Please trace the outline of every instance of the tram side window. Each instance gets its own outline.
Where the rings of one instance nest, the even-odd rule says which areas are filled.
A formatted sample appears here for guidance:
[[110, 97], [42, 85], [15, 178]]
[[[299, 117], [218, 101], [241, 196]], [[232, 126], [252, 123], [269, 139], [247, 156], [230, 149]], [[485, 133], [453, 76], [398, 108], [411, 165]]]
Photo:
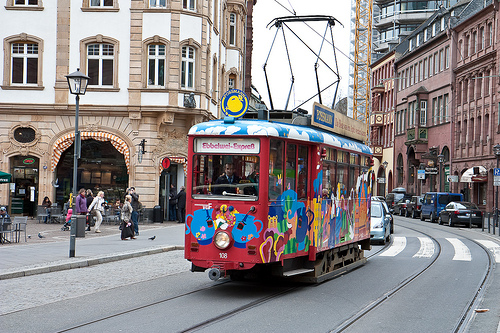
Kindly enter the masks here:
[[324, 189], [328, 190], [329, 196], [330, 197], [332, 192], [335, 191], [335, 174], [336, 176], [335, 167], [335, 163], [330, 161], [324, 161], [323, 164], [323, 182], [322, 184]]
[[296, 151], [296, 145], [294, 144], [287, 144], [286, 159], [286, 169], [285, 167], [286, 172], [285, 187], [294, 191], [296, 190], [296, 185], [295, 187], [296, 179], [296, 164], [297, 160]]
[[193, 184], [192, 193], [196, 196], [210, 195], [235, 196], [242, 195], [255, 197], [254, 201], [258, 194], [259, 172], [259, 157], [254, 155], [245, 156], [221, 155], [195, 155], [193, 162]]
[[298, 177], [297, 192], [299, 200], [307, 200], [307, 190], [308, 168], [308, 146], [298, 146]]
[[282, 194], [283, 190], [283, 162], [284, 142], [279, 140], [274, 140], [274, 139], [270, 141], [270, 149], [269, 172], [269, 200], [275, 200]]
[[339, 190], [341, 195], [345, 195], [343, 196], [345, 197], [350, 194], [346, 191], [350, 190], [348, 188], [348, 169], [347, 165], [342, 164], [338, 164], [337, 167], [337, 184], [338, 188], [335, 190]]

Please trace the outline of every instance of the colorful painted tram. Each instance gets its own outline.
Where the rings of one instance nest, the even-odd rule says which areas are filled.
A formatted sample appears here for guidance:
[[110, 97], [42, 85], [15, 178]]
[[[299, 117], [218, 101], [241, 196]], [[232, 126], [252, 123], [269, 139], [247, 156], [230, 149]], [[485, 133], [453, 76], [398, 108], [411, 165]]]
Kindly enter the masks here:
[[364, 263], [363, 250], [370, 248], [370, 216], [369, 212], [372, 183], [370, 173], [371, 149], [364, 144], [335, 134], [308, 127], [261, 120], [241, 120], [227, 118], [194, 125], [189, 132], [189, 158], [188, 163], [185, 250], [185, 256], [192, 264], [192, 271], [209, 271], [209, 277], [214, 280], [227, 275], [234, 279], [241, 279], [247, 274], [268, 274], [280, 276], [293, 276], [307, 282], [319, 282]]

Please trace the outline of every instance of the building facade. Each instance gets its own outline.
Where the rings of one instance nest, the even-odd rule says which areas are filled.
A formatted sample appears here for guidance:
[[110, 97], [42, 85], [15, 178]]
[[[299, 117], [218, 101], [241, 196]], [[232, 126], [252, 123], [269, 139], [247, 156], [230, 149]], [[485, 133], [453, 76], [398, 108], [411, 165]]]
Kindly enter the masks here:
[[453, 144], [452, 165], [451, 173], [458, 182], [454, 183], [454, 190], [464, 194], [465, 200], [477, 203], [480, 208], [486, 211], [492, 211], [495, 206], [494, 198], [493, 171], [497, 164], [496, 157], [492, 147], [500, 142], [498, 106], [496, 97], [499, 89], [498, 68], [497, 40], [499, 36], [496, 30], [498, 23], [498, 1], [471, 1], [468, 11], [461, 14], [454, 27], [452, 37], [456, 50], [454, 54], [455, 90], [453, 124], [453, 135], [450, 139]]
[[376, 176], [376, 195], [385, 196], [393, 189], [393, 174], [394, 136], [394, 132], [395, 90], [396, 83], [399, 82], [395, 76], [394, 70], [395, 52], [391, 51], [370, 66], [372, 75], [371, 100], [370, 133], [370, 147], [372, 148], [374, 159], [374, 168]]
[[448, 33], [450, 12], [444, 8], [440, 8], [402, 43], [396, 47], [396, 60], [395, 64], [398, 81], [397, 88], [397, 104], [395, 114], [395, 140], [394, 158], [396, 171], [394, 177], [396, 186], [406, 188], [408, 193], [420, 194], [430, 191], [448, 191], [449, 185], [446, 176], [449, 172], [451, 157], [450, 153], [451, 147], [450, 137], [452, 133], [450, 110], [452, 95], [453, 72], [452, 68], [450, 39]]
[[[218, 117], [219, 97], [230, 88], [244, 89], [245, 39], [247, 3], [243, 0], [5, 0], [0, 9], [0, 33], [4, 46], [3, 65], [0, 70], [3, 81], [0, 91], [0, 170], [13, 174], [13, 183], [0, 186], [0, 204], [10, 206], [12, 214], [34, 215], [36, 207], [45, 196], [61, 205], [68, 200], [72, 188], [73, 144], [75, 137], [75, 100], [69, 92], [65, 76], [77, 69], [90, 77], [87, 93], [80, 98], [79, 125], [82, 141], [78, 172], [78, 188], [89, 188], [94, 191], [103, 190], [108, 201], [122, 198], [127, 187], [134, 185], [144, 206], [148, 208], [158, 205], [165, 207], [171, 184], [177, 189], [184, 184], [187, 152], [187, 132], [193, 124]], [[144, 142], [145, 152], [141, 159], [138, 155], [140, 142]], [[168, 169], [163, 169], [160, 164], [167, 157], [171, 163]]]

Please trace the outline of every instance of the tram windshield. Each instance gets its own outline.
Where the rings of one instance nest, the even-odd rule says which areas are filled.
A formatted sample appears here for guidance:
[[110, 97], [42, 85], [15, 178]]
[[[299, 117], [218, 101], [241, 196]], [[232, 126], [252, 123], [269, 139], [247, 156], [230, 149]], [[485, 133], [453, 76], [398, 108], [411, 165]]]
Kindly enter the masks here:
[[193, 198], [207, 198], [207, 196], [219, 196], [227, 200], [228, 197], [237, 198], [244, 200], [257, 200], [258, 196], [259, 180], [259, 157], [255, 155], [194, 155], [193, 182], [193, 186], [192, 190]]

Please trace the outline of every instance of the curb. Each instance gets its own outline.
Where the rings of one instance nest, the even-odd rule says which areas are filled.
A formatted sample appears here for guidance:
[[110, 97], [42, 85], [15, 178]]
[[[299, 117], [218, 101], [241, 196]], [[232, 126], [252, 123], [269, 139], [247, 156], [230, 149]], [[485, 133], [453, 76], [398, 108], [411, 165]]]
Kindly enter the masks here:
[[184, 246], [164, 246], [166, 247], [152, 248], [130, 252], [125, 252], [114, 254], [88, 258], [86, 259], [78, 259], [75, 261], [71, 260], [60, 263], [46, 263], [39, 267], [27, 267], [18, 269], [13, 271], [9, 271], [4, 273], [0, 273], [0, 280], [4, 280], [40, 274], [48, 273], [77, 268], [87, 267], [100, 264], [138, 257], [148, 255], [178, 250], [184, 250]]

